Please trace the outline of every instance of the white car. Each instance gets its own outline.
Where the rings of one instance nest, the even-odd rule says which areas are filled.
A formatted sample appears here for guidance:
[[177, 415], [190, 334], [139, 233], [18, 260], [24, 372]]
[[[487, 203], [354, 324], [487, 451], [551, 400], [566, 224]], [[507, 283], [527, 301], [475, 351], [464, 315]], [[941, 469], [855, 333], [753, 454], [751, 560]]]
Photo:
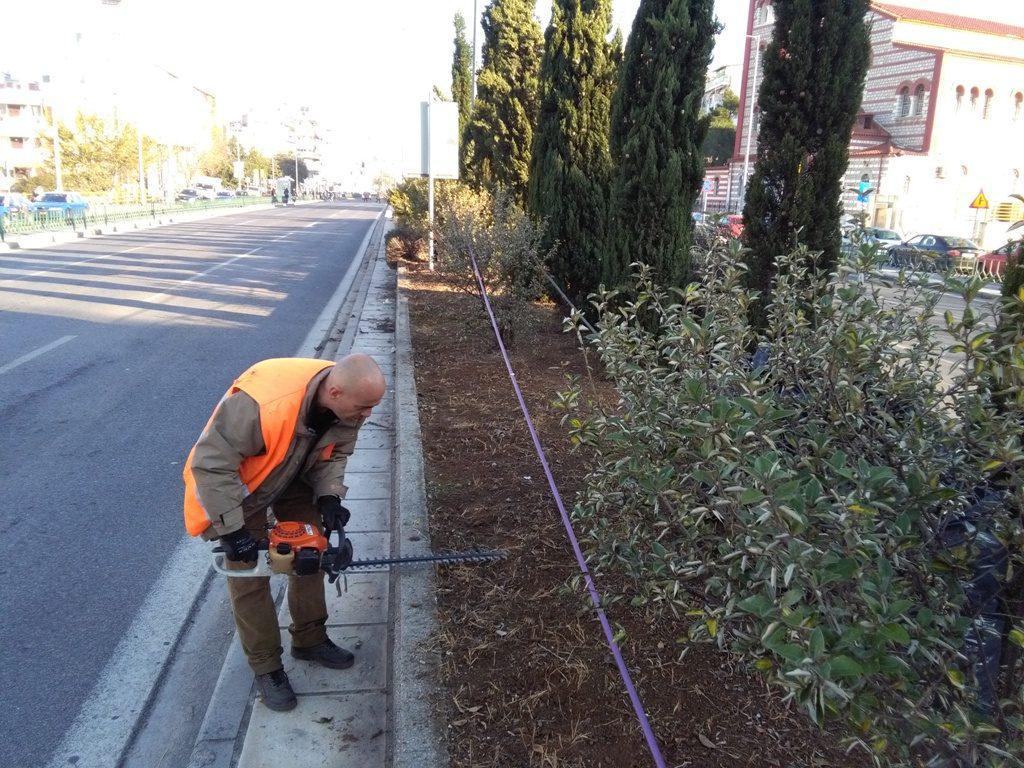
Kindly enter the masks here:
[[870, 243], [877, 243], [882, 251], [887, 251], [892, 246], [901, 244], [904, 240], [902, 236], [897, 231], [875, 227], [868, 227], [866, 230], [866, 240]]

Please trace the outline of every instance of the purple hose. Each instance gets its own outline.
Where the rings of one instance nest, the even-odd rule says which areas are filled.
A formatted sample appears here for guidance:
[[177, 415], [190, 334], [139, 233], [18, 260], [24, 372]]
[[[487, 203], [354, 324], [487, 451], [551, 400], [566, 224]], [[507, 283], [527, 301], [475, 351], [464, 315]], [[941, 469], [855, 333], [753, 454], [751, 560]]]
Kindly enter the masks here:
[[547, 459], [521, 391], [504, 344], [471, 246], [469, 253], [477, 281], [506, 367], [520, 407], [523, 413], [536, 451], [541, 463], [580, 569], [584, 577], [591, 600], [595, 608], [608, 644], [657, 768], [665, 768], [665, 762], [637, 692], [614, 637], [594, 583], [548, 464]]

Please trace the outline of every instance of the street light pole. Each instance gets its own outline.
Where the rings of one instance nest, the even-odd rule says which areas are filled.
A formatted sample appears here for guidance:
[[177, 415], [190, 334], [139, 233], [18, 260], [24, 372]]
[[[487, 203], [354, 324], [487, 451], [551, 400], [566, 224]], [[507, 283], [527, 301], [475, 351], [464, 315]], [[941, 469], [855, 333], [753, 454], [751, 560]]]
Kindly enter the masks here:
[[427, 116], [427, 161], [428, 183], [428, 266], [430, 271], [434, 270], [435, 244], [434, 239], [434, 182], [432, 156], [432, 107], [434, 99], [432, 88], [428, 95]]
[[59, 191], [63, 190], [62, 160], [61, 155], [61, 149], [59, 131], [59, 122], [55, 103], [51, 103], [50, 112], [50, 116], [53, 123], [53, 141], [55, 189]]
[[138, 183], [140, 199], [140, 203], [146, 203], [146, 193], [144, 173], [143, 150], [143, 146], [141, 125], [136, 121], [137, 144], [138, 156]]
[[752, 40], [755, 47], [755, 53], [753, 75], [749, 100], [748, 118], [746, 124], [747, 135], [746, 139], [740, 199], [744, 203], [747, 189], [752, 138], [754, 132], [753, 117], [754, 106], [758, 88], [757, 80], [759, 72], [760, 44], [760, 35], [745, 35]]
[[471, 93], [470, 112], [472, 112], [475, 105], [476, 83], [477, 43], [477, 32], [479, 25], [479, 18], [477, 12], [477, 0], [474, 0], [472, 57], [471, 64]]

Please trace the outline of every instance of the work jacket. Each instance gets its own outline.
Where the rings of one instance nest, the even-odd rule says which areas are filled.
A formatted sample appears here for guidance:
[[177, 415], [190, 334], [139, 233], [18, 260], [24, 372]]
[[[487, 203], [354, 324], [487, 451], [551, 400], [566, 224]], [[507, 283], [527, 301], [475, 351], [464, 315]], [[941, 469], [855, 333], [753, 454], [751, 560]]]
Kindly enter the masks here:
[[303, 479], [311, 488], [311, 503], [320, 496], [334, 495], [344, 499], [347, 489], [343, 482], [346, 460], [352, 454], [362, 420], [333, 423], [319, 439], [306, 422], [319, 385], [334, 364], [329, 361], [298, 358], [281, 358], [259, 362], [236, 379], [222, 398], [189, 455], [184, 468], [185, 492], [184, 509], [186, 530], [209, 540], [242, 527], [246, 518], [266, 512], [268, 506], [296, 479]]

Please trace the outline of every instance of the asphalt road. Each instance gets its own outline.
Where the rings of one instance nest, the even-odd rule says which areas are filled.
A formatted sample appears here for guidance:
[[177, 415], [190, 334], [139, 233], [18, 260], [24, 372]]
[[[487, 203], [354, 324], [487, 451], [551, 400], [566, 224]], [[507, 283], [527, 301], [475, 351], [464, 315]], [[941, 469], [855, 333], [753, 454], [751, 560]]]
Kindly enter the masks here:
[[358, 204], [326, 203], [238, 214], [35, 250], [0, 252], [0, 475], [3, 479], [0, 519], [4, 556], [0, 565], [0, 646], [5, 654], [0, 669], [0, 730], [5, 736], [3, 765], [42, 766], [74, 718], [182, 537], [181, 464], [210, 412], [235, 375], [260, 358], [293, 355], [341, 279], [380, 207]]

